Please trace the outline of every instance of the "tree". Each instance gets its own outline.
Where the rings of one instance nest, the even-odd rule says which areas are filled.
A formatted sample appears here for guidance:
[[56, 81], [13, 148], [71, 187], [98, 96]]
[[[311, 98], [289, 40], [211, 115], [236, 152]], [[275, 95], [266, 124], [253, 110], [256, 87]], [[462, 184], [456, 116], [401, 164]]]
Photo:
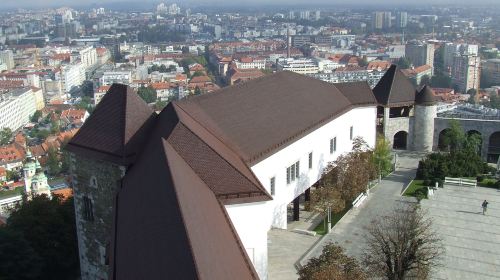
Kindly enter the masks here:
[[418, 86], [422, 86], [421, 87], [426, 85], [430, 85], [431, 80], [428, 75], [424, 75], [421, 79], [420, 81], [420, 85]]
[[364, 263], [370, 275], [390, 280], [417, 279], [427, 279], [431, 268], [439, 265], [439, 258], [443, 252], [441, 241], [432, 228], [432, 221], [425, 217], [425, 213], [415, 206], [407, 204], [401, 204], [394, 209], [389, 215], [381, 216], [372, 222], [368, 228], [367, 247], [364, 254]]
[[76, 108], [79, 109], [87, 110], [90, 113], [92, 113], [93, 110], [91, 98], [87, 96], [83, 96], [80, 101], [76, 104]]
[[7, 170], [6, 177], [7, 177], [7, 181], [19, 181], [21, 177], [18, 171], [12, 170]]
[[30, 121], [34, 123], [38, 123], [38, 122], [42, 115], [42, 112], [39, 110], [38, 110], [30, 117]]
[[201, 71], [195, 71], [191, 76], [191, 78], [199, 76], [206, 76], [204, 75], [206, 74]]
[[46, 165], [48, 169], [48, 173], [53, 176], [60, 174], [61, 170], [61, 165], [57, 149], [53, 147], [49, 147], [48, 152], [47, 162]]
[[200, 88], [198, 87], [200, 86], [196, 86], [194, 91], [194, 95], [200, 95], [202, 93]]
[[92, 98], [94, 97], [94, 86], [93, 82], [89, 80], [85, 80], [82, 84], [81, 89], [81, 91], [84, 97], [85, 96]]
[[356, 259], [346, 255], [343, 248], [337, 245], [329, 243], [324, 247], [322, 253], [319, 257], [310, 259], [308, 263], [298, 271], [299, 276], [299, 280], [363, 280], [367, 278], [364, 272], [360, 267]]
[[9, 144], [13, 136], [12, 130], [10, 128], [6, 127], [0, 131], [0, 145], [5, 145]]
[[5, 227], [0, 227], [0, 270], [2, 273], [0, 279], [5, 280], [19, 280], [40, 279], [41, 267], [41, 259], [37, 253], [30, 245], [20, 232], [13, 231]]
[[383, 177], [387, 176], [392, 170], [392, 159], [390, 142], [382, 135], [378, 135], [375, 148], [373, 152], [373, 164], [376, 169], [378, 174], [379, 174]]
[[150, 87], [145, 87], [143, 86], [138, 89], [138, 94], [147, 104], [156, 102], [157, 98], [157, 94], [156, 90]]
[[401, 69], [406, 69], [410, 68], [411, 64], [411, 63], [408, 58], [404, 57], [402, 57], [395, 61], [397, 66]]
[[432, 77], [430, 83], [432, 87], [439, 88], [450, 88], [451, 86], [451, 78], [447, 75], [439, 73], [433, 76]]
[[76, 279], [79, 273], [79, 262], [74, 209], [74, 203], [72, 197], [64, 201], [56, 195], [51, 199], [44, 195], [32, 197], [30, 200], [26, 200], [15, 208], [7, 221], [7, 229], [17, 233], [23, 237], [40, 258], [41, 274], [37, 279]]
[[467, 90], [466, 94], [470, 95], [468, 102], [472, 104], [475, 104], [477, 100], [476, 99], [476, 93], [477, 93], [476, 89], [472, 88], [468, 90]]
[[330, 212], [338, 213], [345, 209], [359, 194], [365, 191], [370, 180], [376, 177], [376, 170], [373, 164], [372, 153], [365, 141], [358, 137], [353, 140], [353, 148], [351, 152], [340, 156], [334, 161], [329, 163], [325, 169], [321, 178], [318, 182], [316, 188], [311, 195], [310, 207], [314, 211], [324, 215]]

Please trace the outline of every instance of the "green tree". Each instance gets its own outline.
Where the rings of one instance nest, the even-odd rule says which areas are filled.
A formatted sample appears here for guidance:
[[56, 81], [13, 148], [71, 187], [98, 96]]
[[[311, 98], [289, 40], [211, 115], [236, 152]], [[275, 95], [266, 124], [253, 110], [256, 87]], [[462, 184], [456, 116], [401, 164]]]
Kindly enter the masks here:
[[30, 117], [30, 121], [34, 123], [38, 123], [38, 122], [40, 119], [42, 115], [42, 112], [39, 110], [38, 110]]
[[47, 161], [46, 165], [48, 169], [48, 173], [53, 176], [60, 174], [61, 170], [61, 163], [57, 149], [53, 147], [49, 147], [48, 152]]
[[29, 245], [36, 253], [40, 258], [41, 271], [39, 279], [76, 279], [79, 274], [79, 266], [78, 247], [75, 222], [74, 203], [72, 197], [65, 201], [56, 196], [51, 199], [44, 195], [41, 195], [25, 201], [17, 206], [11, 214], [6, 225], [7, 229], [17, 233], [25, 238]]
[[80, 100], [76, 105], [77, 110], [78, 109], [82, 109], [87, 110], [90, 114], [93, 110], [92, 101], [90, 97], [88, 96], [83, 96]]
[[420, 81], [420, 85], [418, 86], [422, 86], [421, 87], [426, 85], [430, 85], [431, 80], [428, 75], [424, 75], [421, 79]]
[[18, 171], [12, 170], [7, 170], [7, 172], [6, 176], [8, 181], [19, 181], [21, 177]]
[[472, 88], [468, 90], [467, 90], [466, 94], [470, 95], [468, 102], [474, 104], [476, 103], [476, 93], [477, 93], [476, 89]]
[[346, 255], [344, 249], [338, 245], [329, 243], [323, 249], [322, 254], [318, 257], [311, 258], [307, 264], [298, 271], [299, 276], [299, 280], [362, 280], [367, 279], [367, 277], [355, 258], [350, 257]]
[[382, 135], [378, 135], [375, 148], [373, 152], [373, 166], [377, 169], [377, 173], [384, 177], [388, 175], [392, 170], [392, 159], [390, 142]]
[[199, 76], [206, 76], [204, 75], [206, 74], [201, 71], [195, 71], [191, 76], [191, 78]]
[[397, 60], [396, 60], [395, 64], [401, 69], [406, 69], [410, 68], [411, 64], [411, 62], [406, 57], [402, 57]]
[[30, 246], [29, 242], [25, 239], [21, 233], [11, 230], [6, 227], [0, 227], [0, 270], [1, 272], [0, 279], [5, 280], [19, 280], [40, 279], [42, 269], [41, 264], [42, 260], [34, 249]]
[[52, 120], [51, 123], [51, 131], [50, 129], [51, 134], [56, 134], [60, 132], [61, 131], [60, 129], [60, 125], [58, 121]]
[[447, 75], [438, 73], [438, 74], [433, 76], [431, 79], [430, 83], [432, 87], [439, 88], [450, 88], [451, 86], [451, 78]]
[[496, 94], [492, 94], [490, 97], [490, 107], [496, 109], [500, 109], [500, 97]]
[[83, 96], [88, 96], [86, 97], [93, 98], [94, 96], [94, 86], [93, 82], [89, 80], [85, 80], [82, 84], [81, 89], [81, 93], [82, 91]]
[[202, 93], [200, 88], [197, 86], [196, 86], [194, 91], [194, 95], [200, 95]]
[[10, 128], [6, 127], [0, 131], [0, 145], [5, 145], [9, 144], [13, 136], [12, 130]]
[[150, 87], [145, 87], [143, 86], [138, 89], [138, 94], [147, 104], [156, 102], [157, 98], [157, 94], [156, 90]]

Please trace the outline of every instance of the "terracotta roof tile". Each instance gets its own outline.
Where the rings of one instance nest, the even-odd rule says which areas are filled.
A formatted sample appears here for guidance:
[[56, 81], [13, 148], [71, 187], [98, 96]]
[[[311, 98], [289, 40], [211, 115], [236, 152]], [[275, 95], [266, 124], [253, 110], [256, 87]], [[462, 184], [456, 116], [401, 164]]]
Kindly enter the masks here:
[[392, 65], [387, 71], [375, 87], [373, 91], [377, 100], [380, 105], [389, 106], [402, 106], [412, 104], [414, 103], [415, 99], [416, 90], [413, 85], [409, 80], [396, 65]]

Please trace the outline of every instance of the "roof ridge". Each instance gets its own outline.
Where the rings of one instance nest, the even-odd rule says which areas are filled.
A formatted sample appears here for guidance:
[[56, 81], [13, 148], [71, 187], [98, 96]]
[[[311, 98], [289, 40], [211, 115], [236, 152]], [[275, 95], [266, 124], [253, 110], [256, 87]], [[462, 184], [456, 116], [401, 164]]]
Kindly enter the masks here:
[[126, 121], [127, 121], [128, 98], [128, 94], [129, 90], [132, 90], [128, 87], [126, 87], [125, 94], [121, 94], [123, 95], [122, 98], [124, 98], [123, 105], [124, 107], [122, 111], [122, 117], [121, 115], [122, 121], [122, 131], [121, 129], [122, 144], [121, 142], [122, 147], [121, 148], [123, 157], [125, 154], [125, 148], [126, 146], [125, 141], [126, 141], [125, 137], [126, 133], [125, 131], [127, 127]]
[[392, 75], [389, 89], [389, 93], [387, 97], [387, 101], [386, 101], [389, 105], [391, 94], [392, 96], [392, 90], [394, 83], [395, 78], [397, 74], [398, 69], [399, 70], [397, 65], [394, 65], [394, 74]]

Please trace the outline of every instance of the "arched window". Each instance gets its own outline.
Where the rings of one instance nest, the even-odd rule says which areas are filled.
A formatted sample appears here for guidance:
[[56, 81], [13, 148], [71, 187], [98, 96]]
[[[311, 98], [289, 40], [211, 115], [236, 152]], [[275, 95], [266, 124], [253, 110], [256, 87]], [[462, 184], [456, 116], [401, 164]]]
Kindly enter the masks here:
[[92, 187], [97, 188], [97, 178], [95, 176], [91, 176], [89, 185]]

